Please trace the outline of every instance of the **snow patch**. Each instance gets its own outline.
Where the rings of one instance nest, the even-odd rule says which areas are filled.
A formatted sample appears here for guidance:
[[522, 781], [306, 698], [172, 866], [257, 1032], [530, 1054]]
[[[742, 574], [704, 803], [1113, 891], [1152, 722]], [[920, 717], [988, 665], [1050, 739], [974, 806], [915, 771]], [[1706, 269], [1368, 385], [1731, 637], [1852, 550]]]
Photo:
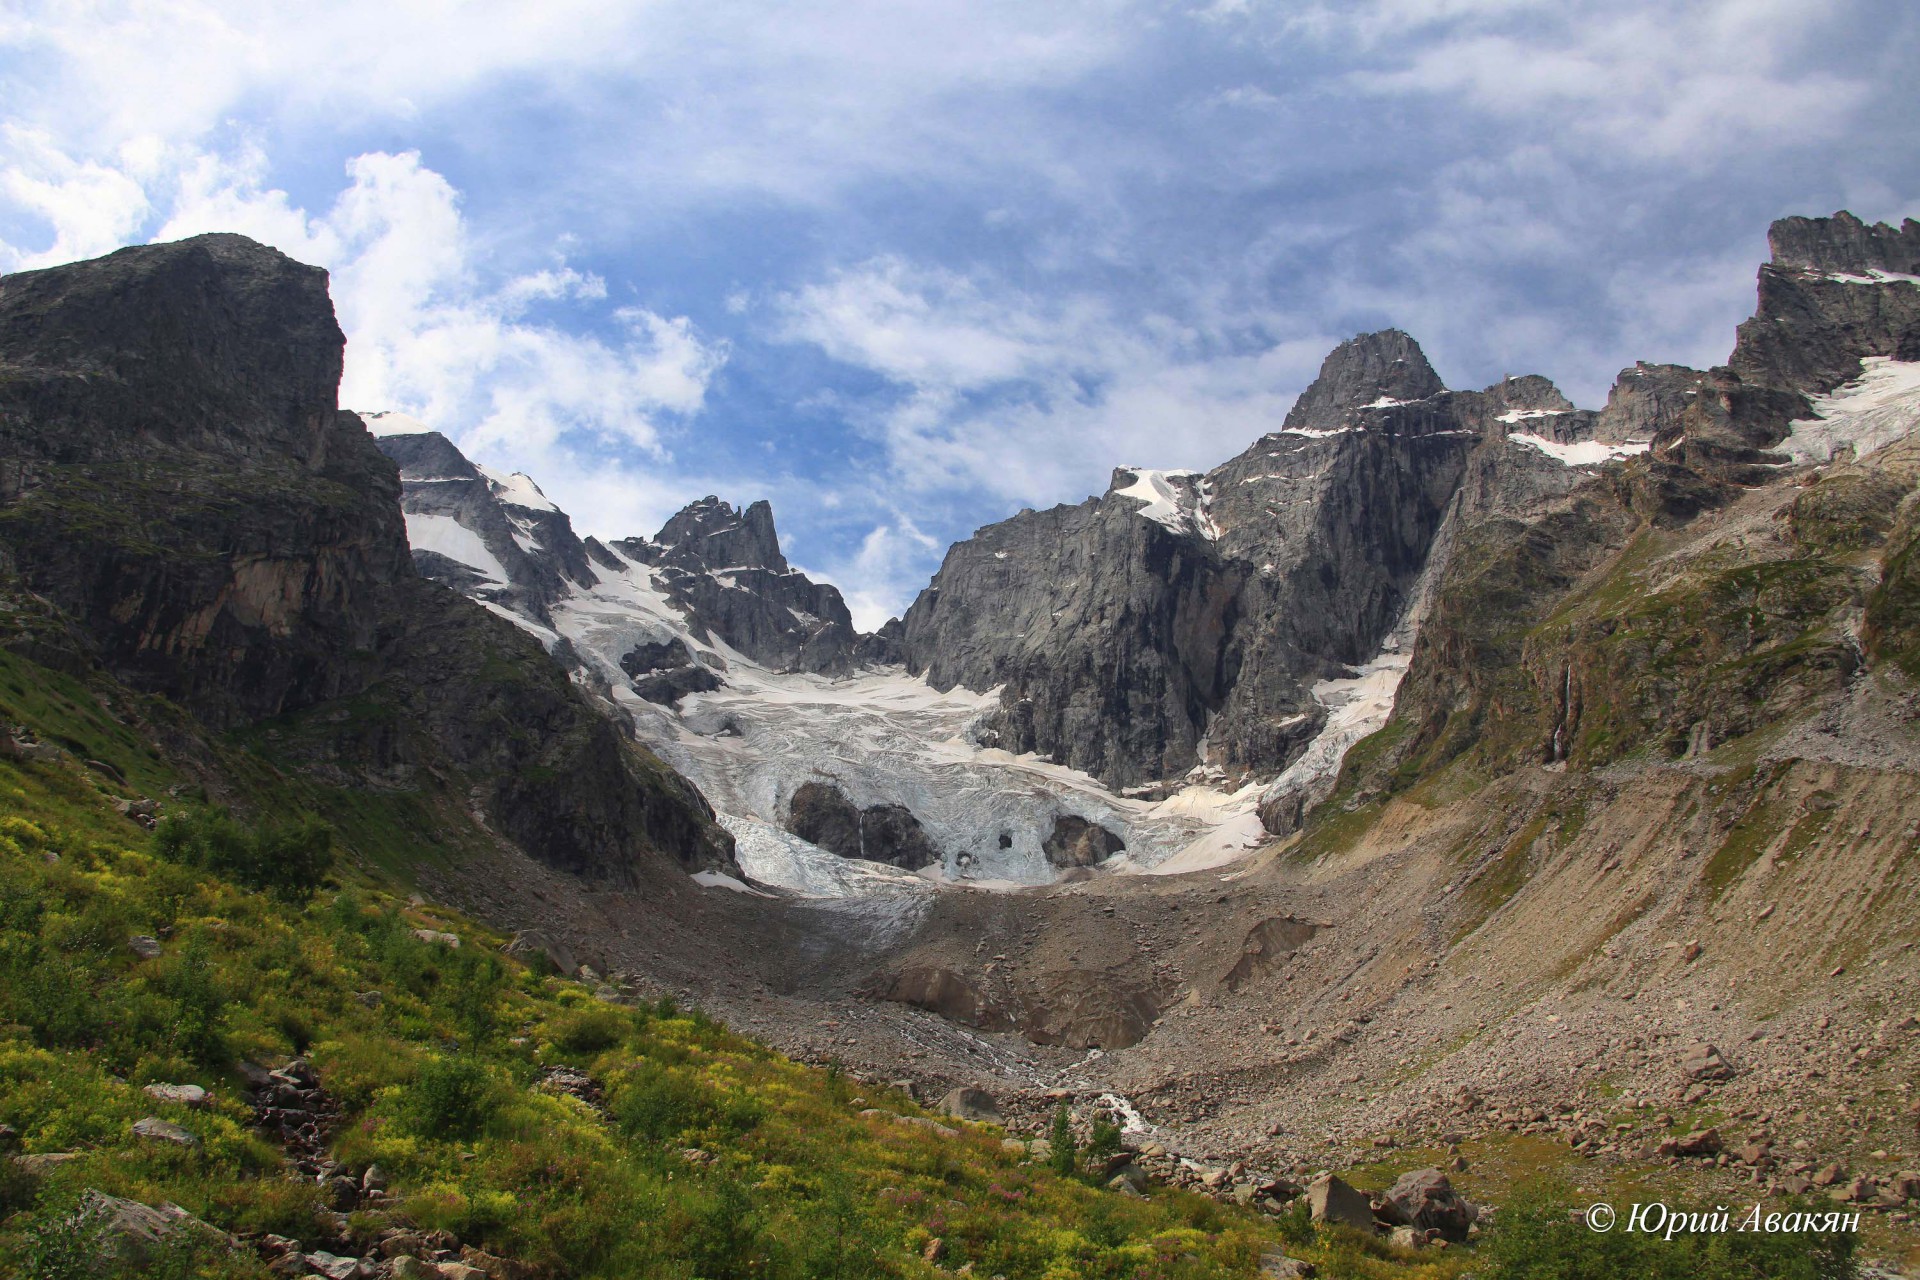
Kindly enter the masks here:
[[530, 477], [518, 472], [508, 474], [482, 466], [477, 468], [490, 483], [495, 497], [503, 503], [531, 510], [554, 511], [559, 510], [544, 494]]
[[1327, 429], [1297, 428], [1284, 428], [1276, 434], [1287, 435], [1294, 435], [1312, 439], [1322, 439], [1350, 433], [1358, 429], [1351, 426]]
[[1514, 409], [1500, 415], [1496, 420], [1503, 423], [1511, 424], [1530, 419], [1561, 416], [1568, 411], [1554, 410], [1542, 410], [1538, 409], [1528, 410]]
[[1132, 498], [1145, 504], [1138, 514], [1177, 533], [1197, 533], [1210, 540], [1218, 539], [1219, 532], [1210, 515], [1211, 486], [1194, 470], [1156, 470], [1123, 466], [1122, 470], [1136, 477], [1128, 486], [1113, 490], [1113, 496]]
[[1789, 435], [1777, 448], [1798, 464], [1823, 464], [1848, 451], [1857, 459], [1911, 434], [1920, 423], [1920, 362], [1903, 362], [1884, 357], [1865, 357], [1862, 377], [1813, 402], [1815, 418], [1792, 422]]
[[509, 574], [478, 535], [449, 515], [406, 513], [405, 518], [410, 549], [430, 551], [448, 557], [504, 585], [509, 582]]
[[1527, 433], [1511, 433], [1507, 439], [1530, 446], [1568, 466], [1593, 466], [1647, 452], [1651, 442], [1629, 442], [1618, 444], [1608, 444], [1596, 441], [1588, 441], [1570, 444]]
[[737, 878], [716, 871], [700, 871], [692, 874], [690, 878], [704, 887], [721, 888], [758, 897], [773, 897], [763, 891], [755, 889]]
[[1872, 267], [1864, 274], [1842, 273], [1829, 273], [1823, 277], [1831, 281], [1853, 284], [1872, 285], [1891, 283], [1906, 283], [1920, 285], [1920, 276], [1909, 274], [1889, 272]]

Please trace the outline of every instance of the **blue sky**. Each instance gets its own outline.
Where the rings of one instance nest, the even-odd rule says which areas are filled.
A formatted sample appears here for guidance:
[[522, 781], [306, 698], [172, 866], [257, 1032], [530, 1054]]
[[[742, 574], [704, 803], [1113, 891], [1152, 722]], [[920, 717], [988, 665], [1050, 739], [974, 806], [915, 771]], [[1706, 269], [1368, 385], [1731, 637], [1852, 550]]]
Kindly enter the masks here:
[[1361, 0], [1347, 4], [842, 0], [829, 4], [744, 2], [228, 4], [205, 0], [34, 4], [0, 13], [0, 271], [209, 230], [241, 230], [330, 269], [350, 352], [343, 404], [407, 411], [446, 431], [479, 461], [529, 471], [587, 533], [646, 533], [698, 495], [771, 499], [791, 558], [842, 586], [865, 626], [905, 607], [952, 540], [1015, 511], [1099, 493], [1114, 464], [1210, 467], [1274, 426], [1335, 341], [1390, 324], [1415, 334], [1450, 386], [1539, 371], [1589, 406], [1633, 359], [1716, 363], [1747, 313], [1771, 218], [1846, 208], [1874, 220], [1920, 215], [1920, 14], [1895, 0], [1580, 3], [1525, 0]]

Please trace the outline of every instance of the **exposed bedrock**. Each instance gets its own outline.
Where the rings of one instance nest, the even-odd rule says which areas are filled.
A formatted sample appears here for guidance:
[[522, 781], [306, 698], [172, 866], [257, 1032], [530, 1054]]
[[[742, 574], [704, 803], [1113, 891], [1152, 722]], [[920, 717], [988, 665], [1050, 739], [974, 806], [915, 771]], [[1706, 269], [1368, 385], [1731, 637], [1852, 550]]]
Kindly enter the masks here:
[[797, 788], [790, 803], [787, 827], [794, 835], [840, 856], [885, 863], [914, 871], [941, 861], [941, 856], [912, 812], [900, 804], [876, 804], [860, 809], [838, 787], [828, 782], [808, 781]]
[[1106, 827], [1074, 815], [1062, 815], [1056, 818], [1052, 830], [1043, 842], [1043, 849], [1049, 863], [1057, 867], [1088, 867], [1099, 863], [1126, 849], [1124, 841]]

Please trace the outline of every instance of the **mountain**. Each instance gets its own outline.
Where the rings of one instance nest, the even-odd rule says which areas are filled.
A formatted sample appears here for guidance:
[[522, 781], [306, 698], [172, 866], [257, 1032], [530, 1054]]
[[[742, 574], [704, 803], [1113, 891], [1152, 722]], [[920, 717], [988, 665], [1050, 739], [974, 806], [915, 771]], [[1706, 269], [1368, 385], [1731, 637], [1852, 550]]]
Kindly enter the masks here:
[[[35, 635], [16, 627], [8, 641], [38, 661], [77, 671], [98, 667], [131, 690], [176, 701], [209, 731], [271, 741], [276, 767], [323, 785], [419, 795], [482, 845], [499, 837], [546, 865], [610, 884], [641, 886], [670, 868], [732, 868], [731, 841], [695, 790], [617, 732], [520, 631], [413, 571], [394, 469], [359, 421], [335, 406], [343, 346], [322, 273], [236, 235], [210, 235], [3, 278], [0, 290], [0, 558], [10, 592], [50, 606], [55, 618]], [[235, 803], [250, 803], [243, 789], [220, 783]]]
[[1106, 494], [1076, 506], [1022, 513], [957, 544], [903, 619], [907, 667], [940, 688], [1002, 689], [991, 731], [1010, 751], [1034, 751], [1120, 787], [1178, 778], [1199, 766], [1270, 776], [1302, 757], [1334, 715], [1315, 687], [1350, 679], [1410, 623], [1430, 554], [1455, 503], [1549, 501], [1606, 461], [1646, 449], [1647, 437], [1597, 440], [1597, 415], [1578, 412], [1543, 377], [1513, 378], [1479, 392], [1447, 392], [1412, 337], [1390, 330], [1354, 338], [1335, 349], [1279, 429], [1205, 475], [1119, 468]]

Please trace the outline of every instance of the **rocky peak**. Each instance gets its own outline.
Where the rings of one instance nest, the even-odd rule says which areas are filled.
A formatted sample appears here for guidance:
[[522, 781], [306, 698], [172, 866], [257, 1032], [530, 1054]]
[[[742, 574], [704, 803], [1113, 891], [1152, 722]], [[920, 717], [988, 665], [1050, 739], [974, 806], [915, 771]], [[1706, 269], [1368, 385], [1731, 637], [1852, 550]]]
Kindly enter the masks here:
[[6, 276], [0, 284], [0, 328], [7, 337], [0, 361], [0, 404], [6, 405], [6, 434], [15, 446], [70, 462], [132, 456], [151, 445], [217, 449], [231, 457], [275, 456], [312, 464], [335, 428], [335, 392], [342, 369], [344, 342], [327, 294], [327, 274], [239, 235], [211, 234], [172, 243], [127, 248], [95, 260]]
[[764, 500], [755, 501], [742, 510], [711, 494], [689, 505], [669, 519], [653, 540], [662, 561], [712, 570], [740, 567], [761, 568], [784, 574], [790, 569], [780, 549], [770, 504]]
[[[430, 431], [397, 435], [382, 435], [378, 437], [381, 449], [398, 467], [403, 481], [464, 480], [478, 481], [483, 478], [479, 469], [442, 433]], [[364, 413], [360, 416], [371, 424], [384, 415]]]
[[1336, 427], [1348, 412], [1386, 402], [1417, 401], [1446, 390], [1416, 341], [1403, 331], [1390, 329], [1357, 336], [1340, 344], [1326, 358], [1315, 381], [1304, 391], [1284, 421], [1286, 429]]
[[1863, 273], [1874, 270], [1900, 274], [1920, 274], [1920, 222], [1907, 218], [1898, 228], [1886, 223], [1867, 224], [1844, 209], [1829, 218], [1787, 217], [1774, 222], [1768, 232], [1773, 265], [1829, 273]]

